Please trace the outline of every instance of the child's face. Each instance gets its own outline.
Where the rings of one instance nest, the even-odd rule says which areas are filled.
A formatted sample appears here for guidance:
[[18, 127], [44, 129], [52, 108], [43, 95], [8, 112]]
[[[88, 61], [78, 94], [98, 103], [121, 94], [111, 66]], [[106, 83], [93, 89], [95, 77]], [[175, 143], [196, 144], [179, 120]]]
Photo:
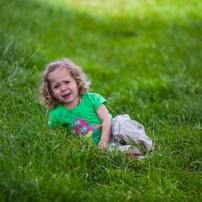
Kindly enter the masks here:
[[73, 78], [68, 70], [64, 68], [58, 68], [49, 74], [48, 78], [51, 84], [51, 86], [52, 92], [53, 92], [56, 99], [63, 103], [64, 106], [69, 109], [72, 108], [76, 107], [78, 102], [78, 98], [79, 94], [78, 93], [78, 89], [77, 84], [74, 78]]

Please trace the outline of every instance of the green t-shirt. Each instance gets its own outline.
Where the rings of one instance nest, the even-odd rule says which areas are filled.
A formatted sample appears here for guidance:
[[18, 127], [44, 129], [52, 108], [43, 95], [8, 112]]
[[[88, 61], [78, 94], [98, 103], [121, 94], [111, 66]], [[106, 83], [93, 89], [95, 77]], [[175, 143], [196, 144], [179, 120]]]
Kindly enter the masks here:
[[102, 104], [107, 105], [107, 101], [100, 95], [95, 93], [86, 93], [82, 96], [82, 100], [80, 104], [76, 107], [72, 109], [68, 109], [66, 108], [61, 104], [58, 105], [55, 109], [50, 112], [49, 122], [48, 123], [51, 127], [56, 128], [60, 126], [63, 126], [69, 128], [67, 129], [73, 130], [73, 133], [75, 137], [80, 135], [88, 137], [92, 137], [91, 141], [92, 139], [93, 144], [98, 144], [100, 141], [102, 130], [102, 126], [98, 116], [97, 117], [96, 111], [99, 107]]

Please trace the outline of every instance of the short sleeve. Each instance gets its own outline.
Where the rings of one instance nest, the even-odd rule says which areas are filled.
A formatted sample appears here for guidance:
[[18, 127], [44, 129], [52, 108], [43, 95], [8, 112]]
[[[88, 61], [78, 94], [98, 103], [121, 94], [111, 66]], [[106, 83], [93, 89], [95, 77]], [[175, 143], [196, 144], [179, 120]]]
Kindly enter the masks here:
[[106, 107], [107, 103], [107, 100], [102, 97], [101, 95], [94, 93], [92, 97], [93, 105], [94, 110], [97, 111], [97, 110], [101, 104], [104, 104]]
[[50, 113], [48, 124], [48, 125], [53, 128], [57, 128], [59, 125], [59, 123], [52, 110]]

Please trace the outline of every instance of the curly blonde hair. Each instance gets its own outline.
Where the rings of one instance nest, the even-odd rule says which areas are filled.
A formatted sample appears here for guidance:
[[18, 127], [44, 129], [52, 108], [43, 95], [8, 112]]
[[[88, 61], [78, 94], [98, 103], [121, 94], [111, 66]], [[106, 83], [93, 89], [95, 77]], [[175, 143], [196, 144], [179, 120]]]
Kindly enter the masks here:
[[59, 104], [60, 102], [56, 99], [53, 93], [51, 88], [51, 84], [48, 77], [50, 73], [54, 71], [59, 68], [65, 68], [69, 71], [71, 75], [75, 80], [77, 84], [78, 90], [79, 95], [81, 96], [85, 93], [89, 91], [89, 87], [91, 83], [91, 82], [87, 76], [85, 74], [81, 68], [74, 64], [71, 60], [64, 58], [64, 59], [51, 63], [48, 65], [44, 73], [43, 82], [41, 88], [41, 103], [47, 107], [48, 109], [49, 107], [56, 108]]

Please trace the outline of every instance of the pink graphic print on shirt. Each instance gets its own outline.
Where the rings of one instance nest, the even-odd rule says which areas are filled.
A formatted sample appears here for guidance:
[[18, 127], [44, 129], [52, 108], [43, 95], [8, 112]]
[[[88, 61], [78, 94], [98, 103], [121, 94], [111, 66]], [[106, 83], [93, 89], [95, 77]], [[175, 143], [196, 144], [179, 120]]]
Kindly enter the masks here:
[[94, 127], [97, 131], [100, 127], [100, 125], [94, 125], [93, 127], [89, 126], [87, 122], [83, 119], [79, 119], [81, 118], [77, 119], [73, 122], [72, 127], [77, 135], [82, 134], [80, 135], [84, 135], [84, 136], [88, 134], [89, 131], [93, 131], [91, 132], [96, 133], [96, 131], [92, 128]]

